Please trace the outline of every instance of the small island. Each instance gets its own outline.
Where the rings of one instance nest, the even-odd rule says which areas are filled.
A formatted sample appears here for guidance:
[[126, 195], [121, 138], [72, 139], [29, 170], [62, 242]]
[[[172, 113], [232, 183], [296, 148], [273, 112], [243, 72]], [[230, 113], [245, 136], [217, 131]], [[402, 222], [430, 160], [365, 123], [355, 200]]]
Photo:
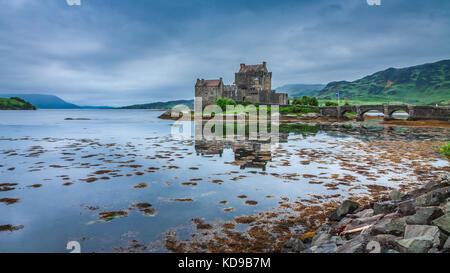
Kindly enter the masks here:
[[35, 106], [28, 102], [20, 98], [16, 97], [12, 97], [10, 98], [0, 98], [0, 110], [34, 110], [38, 109]]

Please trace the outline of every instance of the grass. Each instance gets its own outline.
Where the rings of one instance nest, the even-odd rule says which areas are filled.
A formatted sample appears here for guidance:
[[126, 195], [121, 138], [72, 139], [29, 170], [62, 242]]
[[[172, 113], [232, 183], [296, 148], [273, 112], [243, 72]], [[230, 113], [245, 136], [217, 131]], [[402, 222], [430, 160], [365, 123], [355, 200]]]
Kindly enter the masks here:
[[10, 99], [4, 98], [0, 98], [0, 110], [36, 110], [36, 107], [31, 104], [30, 103], [19, 98], [8, 98]]
[[438, 149], [440, 153], [441, 153], [449, 159], [450, 159], [450, 142], [448, 142], [448, 143], [442, 146]]

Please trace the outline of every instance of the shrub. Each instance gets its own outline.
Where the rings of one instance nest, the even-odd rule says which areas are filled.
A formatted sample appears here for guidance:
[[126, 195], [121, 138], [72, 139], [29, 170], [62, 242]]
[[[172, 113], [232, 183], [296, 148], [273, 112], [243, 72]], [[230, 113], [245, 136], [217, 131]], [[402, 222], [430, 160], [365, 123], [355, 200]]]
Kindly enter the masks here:
[[218, 98], [216, 101], [216, 106], [217, 104], [220, 108], [221, 106], [222, 111], [226, 111], [226, 107], [227, 105], [231, 105], [236, 106], [237, 104], [234, 100], [227, 98]]
[[448, 142], [448, 143], [440, 147], [439, 147], [438, 151], [439, 149], [439, 153], [440, 152], [448, 158], [450, 158], [450, 142]]
[[325, 106], [338, 106], [338, 103], [331, 101], [326, 101], [325, 104]]
[[318, 106], [318, 101], [316, 97], [312, 97], [304, 96], [301, 98], [295, 98], [292, 103], [294, 105], [303, 105]]

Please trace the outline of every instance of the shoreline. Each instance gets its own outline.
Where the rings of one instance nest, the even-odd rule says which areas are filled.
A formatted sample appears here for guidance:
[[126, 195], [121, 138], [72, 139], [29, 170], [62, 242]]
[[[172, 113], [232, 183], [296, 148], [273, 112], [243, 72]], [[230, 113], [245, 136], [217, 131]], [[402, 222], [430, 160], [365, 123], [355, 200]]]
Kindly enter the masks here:
[[331, 224], [325, 224], [316, 231], [309, 234], [305, 234], [298, 238], [292, 238], [284, 244], [282, 252], [289, 253], [450, 253], [450, 181], [448, 175], [444, 175], [439, 180], [430, 182], [415, 190], [405, 193], [396, 190], [389, 192], [389, 197], [385, 197], [382, 201], [374, 202], [367, 206], [361, 207], [359, 203], [347, 199], [339, 205], [328, 218]]

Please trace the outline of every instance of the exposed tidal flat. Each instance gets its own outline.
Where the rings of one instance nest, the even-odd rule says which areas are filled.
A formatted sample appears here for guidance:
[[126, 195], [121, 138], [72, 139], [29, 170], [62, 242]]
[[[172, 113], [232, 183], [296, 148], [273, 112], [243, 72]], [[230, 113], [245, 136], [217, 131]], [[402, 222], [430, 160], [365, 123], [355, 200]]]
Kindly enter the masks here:
[[298, 124], [292, 123], [280, 127], [280, 145], [265, 151], [257, 141], [234, 141], [178, 140], [170, 137], [172, 120], [157, 119], [161, 112], [141, 110], [38, 110], [34, 111], [0, 111], [0, 252], [66, 252], [67, 241], [80, 241], [82, 252], [251, 252], [280, 251], [286, 241], [293, 237], [308, 237], [328, 220], [330, 215], [343, 200], [351, 199], [363, 206], [381, 199], [393, 189], [408, 191], [435, 180], [450, 170], [448, 160], [436, 150], [449, 140], [449, 128], [435, 128], [391, 126], [370, 118], [362, 127], [351, 123]]

